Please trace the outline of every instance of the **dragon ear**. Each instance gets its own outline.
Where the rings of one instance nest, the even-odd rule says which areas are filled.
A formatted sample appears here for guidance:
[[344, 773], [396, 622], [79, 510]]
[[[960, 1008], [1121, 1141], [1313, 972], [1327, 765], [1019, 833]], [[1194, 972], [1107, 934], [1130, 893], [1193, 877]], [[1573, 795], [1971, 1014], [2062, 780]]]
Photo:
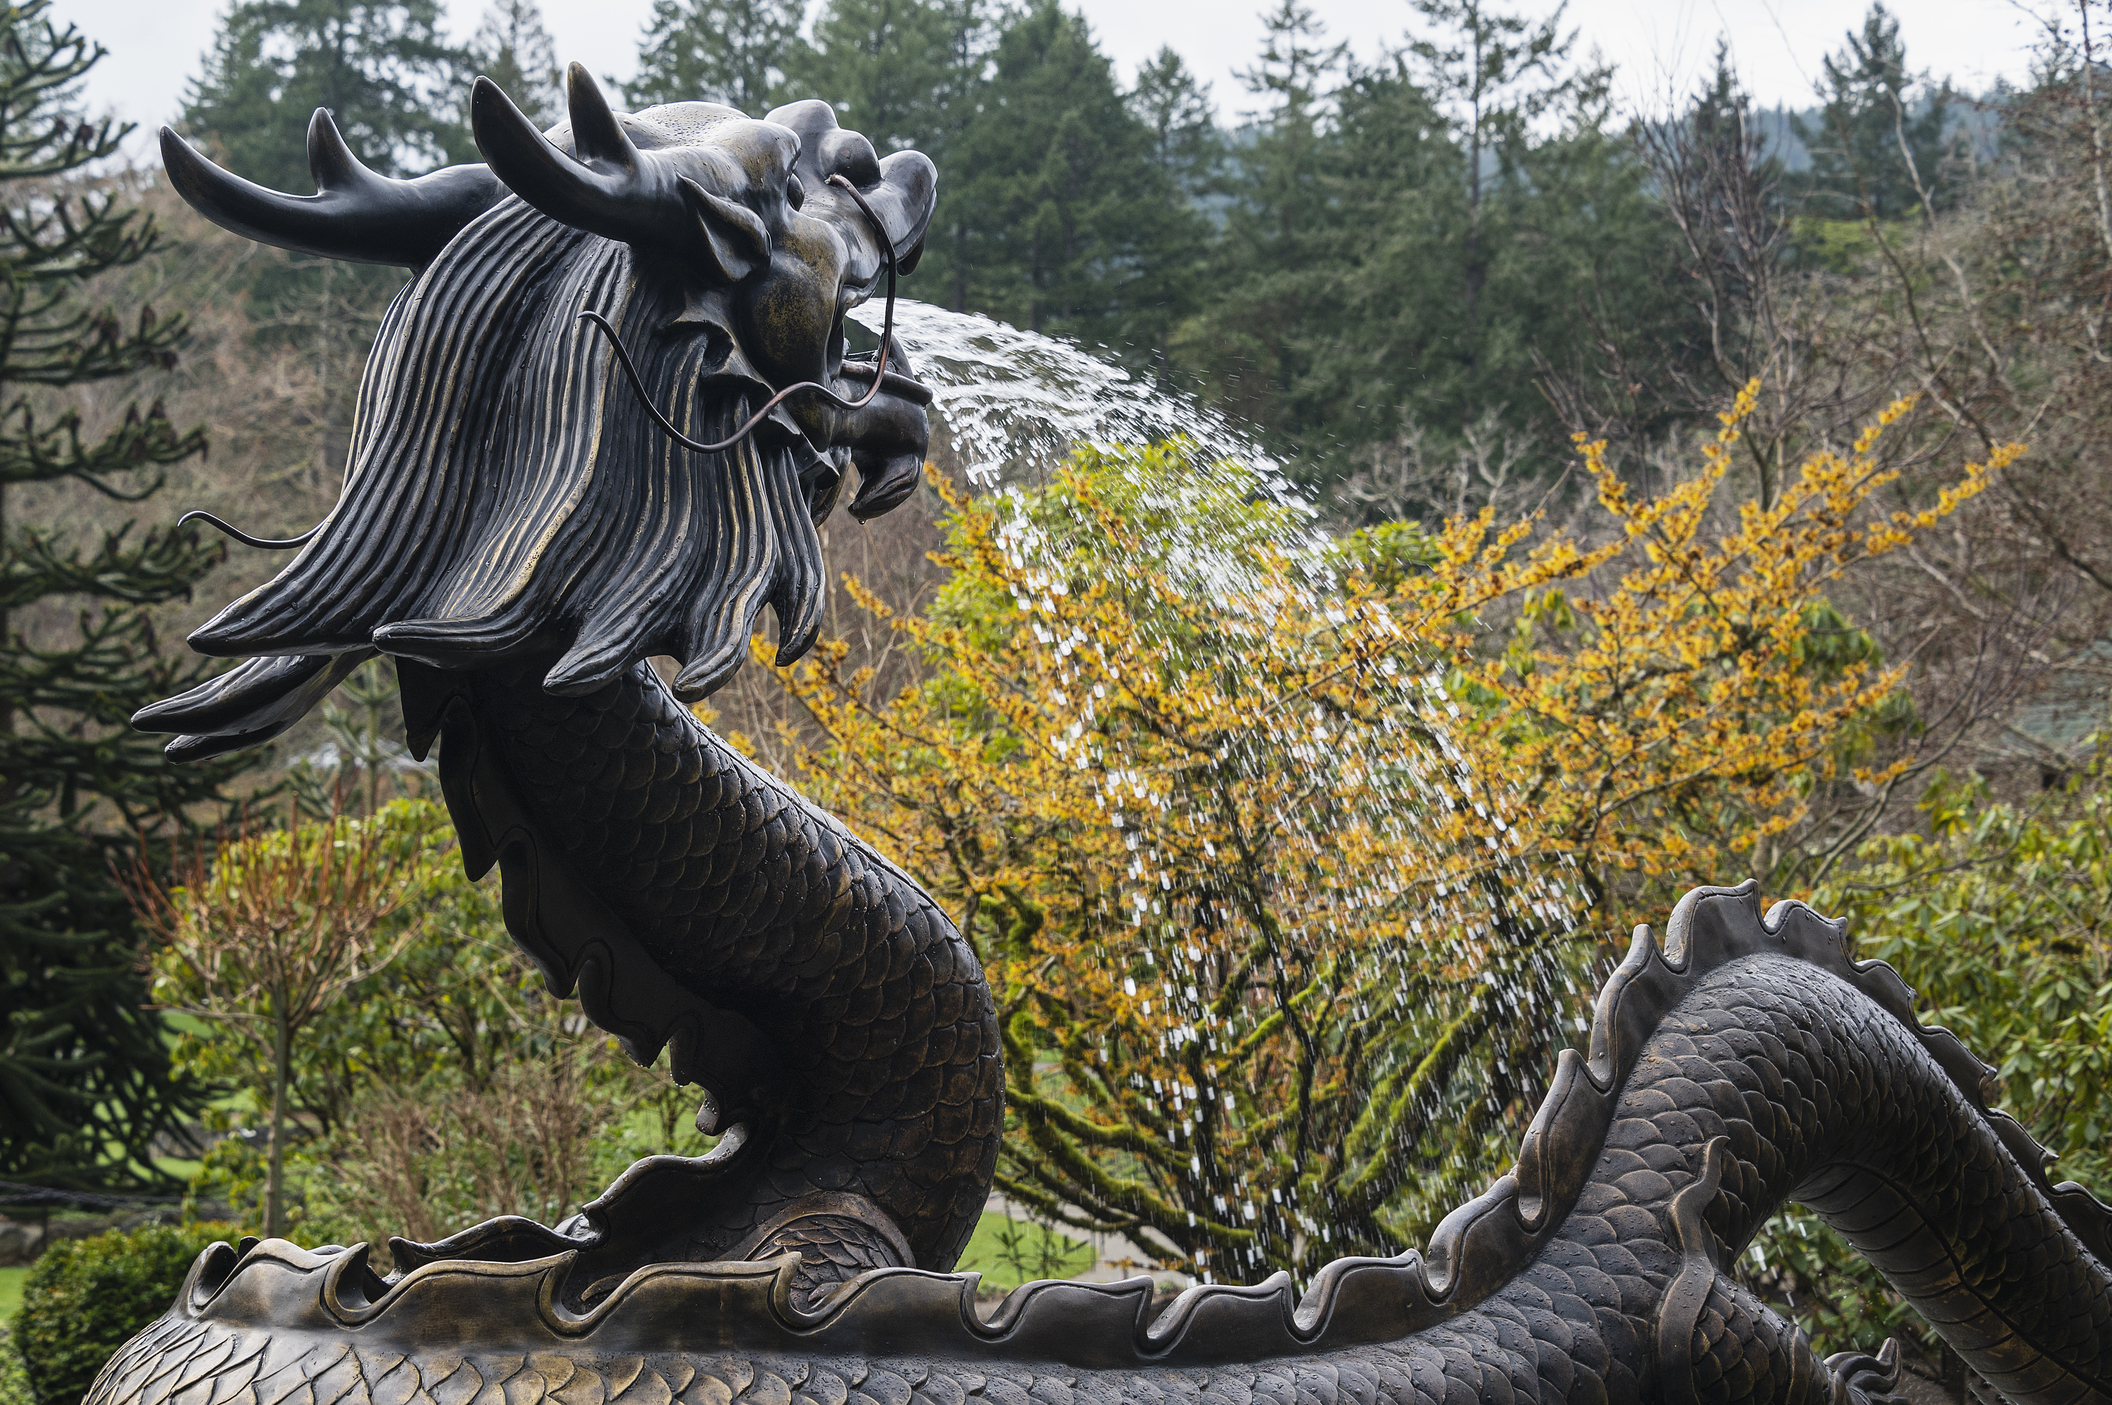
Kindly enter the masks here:
[[708, 192], [696, 182], [684, 177], [678, 179], [678, 187], [703, 236], [703, 247], [726, 282], [740, 283], [770, 262], [770, 235], [759, 217], [746, 208]]
[[727, 282], [738, 283], [769, 263], [771, 240], [767, 227], [755, 213], [670, 170], [662, 153], [639, 150], [587, 70], [575, 63], [568, 72], [568, 98], [574, 153], [567, 154], [542, 134], [487, 77], [477, 79], [472, 98], [472, 124], [477, 141], [497, 175], [522, 199], [561, 223], [622, 242], [670, 247], [714, 265]]

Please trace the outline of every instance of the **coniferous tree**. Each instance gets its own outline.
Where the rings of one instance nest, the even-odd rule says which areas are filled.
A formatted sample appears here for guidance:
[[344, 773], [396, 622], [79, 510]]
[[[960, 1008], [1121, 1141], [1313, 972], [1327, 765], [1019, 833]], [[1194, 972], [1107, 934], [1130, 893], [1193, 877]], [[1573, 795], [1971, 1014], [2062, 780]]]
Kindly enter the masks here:
[[1295, 0], [1285, 0], [1263, 16], [1266, 36], [1259, 64], [1238, 76], [1261, 103], [1233, 157], [1228, 206], [1210, 309], [1183, 340], [1186, 354], [1242, 415], [1294, 444], [1313, 424], [1283, 392], [1306, 374], [1309, 330], [1338, 321], [1319, 301], [1319, 250], [1329, 239], [1336, 215], [1321, 192], [1329, 154], [1329, 120], [1348, 53], [1346, 44], [1328, 42], [1324, 24], [1310, 7]]
[[[1226, 232], [1208, 284], [1209, 305], [1180, 339], [1180, 350], [1221, 395], [1270, 431], [1298, 474], [1323, 492], [1364, 469], [1376, 454], [1413, 441], [1426, 458], [1444, 459], [1471, 438], [1530, 473], [1565, 461], [1571, 424], [1554, 413], [1546, 390], [1559, 379], [1564, 412], [1579, 399], [1570, 390], [1616, 347], [1626, 385], [1659, 383], [1668, 358], [1693, 348], [1693, 313], [1661, 275], [1674, 234], [1649, 197], [1643, 166], [1612, 115], [1606, 70], [1570, 68], [1555, 22], [1529, 23], [1474, 0], [1427, 0], [1421, 39], [1375, 65], [1349, 63], [1308, 8], [1289, 0], [1269, 16], [1264, 54], [1244, 80], [1266, 103], [1228, 161]], [[1661, 399], [1631, 407], [1642, 432], [1661, 432], [1668, 411]]]
[[[1466, 332], [1465, 288], [1471, 245], [1470, 189], [1462, 178], [1455, 127], [1401, 56], [1389, 62], [1354, 68], [1333, 99], [1334, 123], [1316, 163], [1315, 204], [1329, 216], [1303, 232], [1311, 268], [1300, 277], [1303, 301], [1321, 314], [1288, 331], [1297, 353], [1280, 395], [1310, 457], [1328, 445], [1362, 445], [1384, 439], [1409, 423], [1445, 436], [1460, 424], [1459, 354]], [[1303, 468], [1321, 482], [1332, 475], [1331, 465], [1309, 462]]]
[[1131, 111], [1149, 135], [1151, 157], [1171, 185], [1181, 196], [1192, 200], [1208, 192], [1216, 182], [1225, 152], [1222, 136], [1216, 127], [1208, 84], [1199, 82], [1176, 51], [1167, 45], [1141, 67], [1127, 100]]
[[[304, 139], [314, 110], [326, 107], [359, 159], [384, 175], [417, 175], [451, 161], [481, 161], [465, 125], [472, 55], [445, 42], [439, 0], [234, 0], [224, 16], [201, 75], [192, 83], [181, 122], [189, 136], [235, 172], [264, 186], [297, 194], [313, 188]], [[286, 466], [319, 482], [341, 471], [356, 401], [356, 354], [405, 280], [400, 269], [266, 253], [249, 264], [245, 278], [261, 339], [292, 343], [308, 354], [322, 394], [310, 461]]]
[[969, 225], [967, 284], [974, 305], [1030, 330], [1062, 332], [1118, 347], [1138, 341], [1137, 315], [1159, 296], [1154, 257], [1168, 223], [1187, 213], [1151, 155], [1149, 136], [1124, 103], [1107, 57], [1095, 46], [1084, 19], [1044, 0], [1005, 27], [993, 56], [995, 76], [954, 150], [954, 165], [962, 174], [955, 199]]
[[1558, 72], [1575, 38], [1559, 35], [1561, 8], [1536, 26], [1520, 16], [1496, 13], [1482, 0], [1410, 0], [1415, 11], [1440, 34], [1411, 42], [1410, 51], [1422, 64], [1424, 85], [1438, 104], [1454, 109], [1467, 199], [1460, 294], [1463, 304], [1463, 354], [1470, 363], [1480, 354], [1482, 293], [1491, 271], [1485, 231], [1485, 195], [1493, 164], [1515, 170], [1519, 148], [1526, 142], [1532, 120], [1567, 97], [1570, 85]]
[[231, 765], [168, 766], [154, 741], [128, 728], [130, 713], [195, 681], [197, 670], [163, 655], [150, 618], [154, 607], [181, 597], [222, 555], [192, 527], [63, 532], [32, 516], [54, 517], [70, 494], [139, 503], [160, 487], [159, 469], [204, 453], [203, 431], [177, 429], [157, 405], [98, 432], [64, 399], [64, 389], [173, 365], [183, 320], [91, 304], [83, 281], [142, 261], [157, 242], [152, 222], [87, 172], [116, 153], [127, 128], [83, 121], [69, 93], [104, 52], [73, 28], [52, 25], [46, 0], [32, 0], [0, 14], [0, 269], [0, 656], [0, 1178], [77, 1185], [154, 1179], [151, 1145], [195, 1106], [195, 1091], [172, 1080], [160, 1017], [147, 1010], [128, 905], [112, 869], [137, 841], [182, 822], [185, 812], [216, 800]]
[[1939, 169], [1945, 150], [1944, 126], [1952, 95], [1947, 82], [1934, 87], [1908, 70], [1897, 18], [1878, 0], [1867, 13], [1860, 32], [1848, 31], [1844, 48], [1824, 59], [1823, 106], [1817, 119], [1795, 118], [1795, 132], [1811, 153], [1811, 165], [1802, 182], [1816, 213], [1829, 218], [1898, 218], [1920, 205], [1922, 188], [1932, 194], [1939, 209], [1948, 202]]
[[987, 0], [827, 0], [815, 18], [812, 41], [798, 47], [787, 96], [817, 98], [835, 103], [845, 124], [865, 133], [882, 153], [911, 146], [931, 156], [942, 171], [941, 201], [926, 242], [926, 257], [919, 274], [919, 296], [969, 311], [970, 211], [953, 193], [960, 164], [954, 154], [967, 130], [979, 120], [990, 58], [1005, 14]]
[[949, 112], [963, 91], [964, 65], [978, 77], [992, 39], [981, 0], [827, 0], [814, 20], [812, 41], [798, 49], [790, 89], [791, 96], [821, 98], [835, 104], [845, 123], [868, 136], [882, 153], [911, 146], [930, 154], [948, 176], [947, 139], [966, 114]]
[[527, 116], [547, 127], [563, 119], [565, 110], [554, 47], [536, 0], [497, 0], [487, 9], [471, 41], [470, 52], [478, 71], [492, 79]]
[[1219, 189], [1225, 142], [1216, 125], [1207, 85], [1199, 83], [1170, 45], [1141, 67], [1127, 99], [1130, 112], [1143, 128], [1148, 156], [1157, 170], [1158, 184], [1171, 198], [1167, 216], [1155, 222], [1143, 257], [1150, 273], [1144, 301], [1131, 319], [1151, 354], [1157, 379], [1163, 389], [1171, 379], [1170, 351], [1176, 327], [1202, 305], [1211, 228], [1198, 202]]
[[[1660, 266], [1694, 309], [1689, 335], [1692, 350], [1671, 359], [1647, 387], [1634, 377], [1601, 376], [1597, 386], [1573, 382], [1567, 389], [1565, 414], [1594, 436], [1629, 442], [1647, 432], [1626, 406], [1646, 395], [1665, 405], [1683, 402], [1694, 419], [1722, 405], [1753, 377], [1778, 368], [1794, 313], [1784, 283], [1791, 247], [1792, 217], [1783, 193], [1786, 173], [1734, 68], [1728, 41], [1719, 41], [1712, 74], [1681, 110], [1636, 124], [1632, 138], [1648, 171], [1655, 206], [1677, 237], [1669, 256]], [[1758, 471], [1758, 500], [1771, 507], [1782, 481], [1774, 462], [1790, 454], [1769, 452], [1775, 421], [1758, 415], [1744, 424], [1741, 439]]]
[[1256, 113], [1256, 139], [1242, 158], [1245, 174], [1244, 224], [1247, 240], [1276, 261], [1296, 264], [1307, 247], [1307, 235], [1326, 218], [1316, 197], [1329, 119], [1348, 51], [1347, 42], [1328, 44], [1324, 23], [1300, 0], [1282, 0], [1277, 9], [1264, 15], [1265, 39], [1259, 63], [1238, 77], [1264, 104]]
[[298, 193], [310, 187], [303, 135], [314, 108], [328, 108], [348, 143], [367, 165], [387, 175], [418, 174], [450, 161], [477, 160], [462, 111], [469, 55], [444, 40], [439, 0], [235, 0], [223, 18], [203, 70], [186, 99], [182, 121], [189, 133], [211, 145], [233, 169], [264, 186]]
[[760, 118], [783, 98], [786, 66], [793, 54], [803, 10], [797, 0], [655, 0], [641, 52], [638, 76], [624, 87], [626, 98], [634, 108], [669, 102], [704, 100], [727, 104]]

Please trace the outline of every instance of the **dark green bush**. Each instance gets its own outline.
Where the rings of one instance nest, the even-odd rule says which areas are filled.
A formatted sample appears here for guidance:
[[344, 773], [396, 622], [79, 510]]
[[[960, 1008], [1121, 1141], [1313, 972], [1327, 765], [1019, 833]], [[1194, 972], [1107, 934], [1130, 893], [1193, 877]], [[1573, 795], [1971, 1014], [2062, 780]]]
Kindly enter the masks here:
[[200, 1223], [184, 1226], [150, 1226], [131, 1231], [114, 1230], [93, 1238], [59, 1243], [43, 1253], [26, 1277], [21, 1307], [13, 1325], [12, 1344], [20, 1351], [35, 1405], [77, 1405], [106, 1361], [121, 1345], [170, 1306], [196, 1256], [213, 1241], [239, 1238], [239, 1228], [223, 1223]]

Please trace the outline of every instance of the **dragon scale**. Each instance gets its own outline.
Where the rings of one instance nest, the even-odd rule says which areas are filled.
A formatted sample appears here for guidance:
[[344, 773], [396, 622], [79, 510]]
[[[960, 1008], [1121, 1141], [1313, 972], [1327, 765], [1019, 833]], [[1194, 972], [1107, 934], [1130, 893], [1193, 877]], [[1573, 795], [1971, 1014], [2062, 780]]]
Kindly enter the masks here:
[[[538, 686], [541, 668], [464, 675], [406, 667], [406, 706], [414, 742], [440, 731], [442, 780], [473, 873], [502, 864], [509, 924], [560, 993], [579, 985], [590, 1014], [648, 1064], [669, 1041], [675, 1078], [705, 1086], [721, 1126], [742, 1128], [723, 1158], [654, 1157], [634, 1168], [581, 1222], [618, 1217], [590, 1256], [617, 1271], [647, 1261], [766, 1256], [781, 1243], [805, 1246], [810, 1260], [800, 1292], [884, 1263], [951, 1268], [977, 1222], [996, 1166], [1003, 1080], [994, 1006], [975, 953], [919, 887], [869, 846], [713, 735], [641, 664], [585, 698], [553, 697]], [[442, 1246], [404, 1246], [419, 1258], [476, 1251], [485, 1241], [475, 1233]], [[762, 1231], [802, 1202], [817, 1208], [780, 1229]], [[856, 1197], [883, 1213], [861, 1222]]]
[[[1896, 1363], [1859, 1354], [1820, 1362], [1795, 1330], [1725, 1272], [1772, 1211], [1791, 1198], [1811, 1206], [1869, 1256], [1978, 1372], [2018, 1405], [2112, 1402], [2112, 1289], [2105, 1210], [2076, 1186], [2049, 1187], [2039, 1151], [2019, 1126], [1980, 1101], [1985, 1072], [1952, 1036], [1913, 1021], [1905, 988], [1883, 963], [1853, 964], [1839, 927], [1790, 902], [1763, 916], [1749, 886], [1695, 891], [1677, 909], [1662, 948], [1646, 928], [1600, 996], [1588, 1060], [1568, 1052], [1513, 1171], [1441, 1225], [1426, 1256], [1336, 1261], [1296, 1303], [1284, 1274], [1254, 1288], [1196, 1287], [1149, 1321], [1150, 1282], [1026, 1285], [986, 1323], [972, 1309], [972, 1279], [901, 1268], [870, 1270], [804, 1307], [794, 1289], [800, 1262], [647, 1265], [588, 1313], [561, 1307], [571, 1251], [515, 1262], [437, 1261], [387, 1285], [364, 1266], [364, 1249], [313, 1254], [276, 1241], [208, 1251], [172, 1311], [110, 1364], [89, 1402], [301, 1398], [335, 1402], [580, 1401], [1258, 1401], [1433, 1405], [1515, 1401], [1697, 1405], [1894, 1398]], [[519, 1313], [503, 1349], [438, 1345], [426, 1311], [446, 1300], [456, 1315]]]
[[104, 1368], [87, 1405], [663, 1405], [1158, 1401], [1477, 1405], [1812, 1405], [1897, 1399], [1897, 1357], [1851, 1353], [1825, 1360], [1728, 1270], [1777, 1206], [1799, 1200], [1839, 1228], [2014, 1405], [2112, 1405], [2112, 1215], [2079, 1186], [2049, 1184], [2042, 1149], [1988, 1102], [1992, 1075], [1947, 1032], [1920, 1026], [1895, 972], [1851, 959], [1843, 930], [1794, 902], [1763, 913], [1750, 886], [1689, 893], [1658, 940], [1645, 928], [1600, 994], [1587, 1054], [1567, 1051], [1510, 1174], [1444, 1220], [1424, 1253], [1335, 1261], [1296, 1299], [1289, 1280], [1192, 1288], [1154, 1317], [1151, 1282], [1027, 1284], [983, 1319], [971, 1277], [948, 1274], [986, 1201], [1002, 1132], [1002, 1072], [993, 1001], [973, 951], [925, 893], [869, 845], [713, 736], [688, 709], [732, 676], [767, 605], [787, 662], [817, 637], [825, 582], [817, 531], [855, 471], [854, 516], [886, 512], [916, 486], [931, 400], [885, 335], [872, 360], [847, 356], [843, 314], [916, 264], [936, 200], [936, 172], [917, 152], [878, 153], [817, 100], [755, 118], [706, 102], [617, 113], [577, 64], [568, 73], [569, 120], [541, 133], [483, 78], [470, 105], [483, 163], [393, 182], [363, 168], [321, 111], [308, 132], [317, 195], [292, 197], [249, 185], [162, 133], [170, 183], [214, 221], [269, 244], [415, 269], [368, 358], [342, 497], [284, 570], [191, 635], [194, 648], [243, 662], [134, 718], [180, 762], [258, 744], [287, 730], [366, 658], [397, 660], [412, 750], [438, 749], [442, 781], [470, 872], [501, 869], [507, 926], [550, 981], [643, 1062], [667, 1050], [674, 1077], [705, 1090], [699, 1126], [724, 1135], [706, 1157], [649, 1156], [560, 1226], [503, 1216], [431, 1245], [392, 1240], [388, 1278], [361, 1247], [307, 1250], [278, 1239], [209, 1248], [169, 1309]]

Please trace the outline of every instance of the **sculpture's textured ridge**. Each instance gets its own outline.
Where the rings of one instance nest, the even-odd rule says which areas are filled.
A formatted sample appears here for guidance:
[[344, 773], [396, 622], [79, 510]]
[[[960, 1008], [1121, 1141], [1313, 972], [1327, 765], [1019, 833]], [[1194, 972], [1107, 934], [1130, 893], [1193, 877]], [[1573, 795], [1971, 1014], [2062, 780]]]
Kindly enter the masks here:
[[[1511, 1175], [1445, 1221], [1428, 1255], [1331, 1264], [1299, 1304], [1282, 1276], [1256, 1288], [1192, 1288], [1156, 1322], [1146, 1322], [1150, 1284], [1036, 1284], [1018, 1290], [988, 1324], [972, 1313], [972, 1280], [892, 1268], [864, 1274], [808, 1310], [795, 1302], [792, 1262], [643, 1267], [593, 1310], [575, 1315], [561, 1301], [568, 1253], [516, 1264], [434, 1263], [387, 1287], [365, 1270], [363, 1251], [315, 1255], [278, 1242], [208, 1251], [171, 1313], [111, 1364], [90, 1402], [282, 1397], [305, 1388], [320, 1402], [500, 1400], [1136, 1400], [1718, 1402], [1889, 1398], [1890, 1357], [1816, 1360], [1795, 1330], [1723, 1272], [1773, 1210], [1794, 1193], [1865, 1251], [1995, 1388], [2019, 1403], [2112, 1401], [2112, 1279], [2101, 1256], [2107, 1212], [2076, 1188], [2049, 1188], [2030, 1138], [1980, 1101], [1985, 1072], [1947, 1032], [1919, 1027], [1889, 966], [1851, 962], [1839, 927], [1792, 903], [1762, 916], [1750, 887], [1692, 893], [1676, 911], [1662, 949], [1645, 929], [1600, 998], [1588, 1061], [1569, 1053]], [[436, 1324], [509, 1323], [508, 1336], [479, 1347], [439, 1346]]]
[[[578, 985], [591, 1015], [649, 1062], [670, 1041], [675, 1077], [710, 1089], [721, 1124], [744, 1127], [741, 1147], [709, 1165], [666, 1156], [641, 1163], [584, 1215], [598, 1237], [576, 1279], [583, 1285], [648, 1262], [767, 1257], [796, 1238], [807, 1246], [808, 1291], [877, 1264], [950, 1268], [978, 1220], [995, 1167], [1003, 1097], [994, 1007], [973, 951], [916, 885], [861, 840], [718, 740], [641, 665], [585, 697], [554, 696], [538, 688], [535, 668], [454, 674], [406, 665], [406, 715], [416, 741], [440, 729], [442, 778], [473, 872], [502, 864], [509, 924], [562, 993]], [[886, 1221], [853, 1233], [857, 1197], [881, 1210]], [[907, 1252], [881, 1241], [892, 1225]], [[537, 1245], [545, 1253], [574, 1246], [561, 1239]], [[802, 1202], [812, 1213], [775, 1224]], [[470, 1252], [474, 1239], [438, 1252]]]
[[[194, 646], [244, 663], [135, 719], [185, 760], [276, 736], [377, 651], [398, 660], [412, 749], [433, 747], [470, 872], [502, 869], [507, 926], [549, 979], [643, 1061], [666, 1051], [721, 1143], [704, 1158], [648, 1157], [564, 1225], [501, 1217], [432, 1245], [392, 1241], [389, 1279], [357, 1248], [308, 1251], [278, 1240], [209, 1249], [166, 1316], [118, 1353], [90, 1392], [92, 1405], [536, 1405], [1139, 1400], [1726, 1405], [1886, 1399], [1897, 1365], [1888, 1355], [1817, 1361], [1801, 1336], [1725, 1272], [1778, 1204], [1802, 1200], [1867, 1253], [1983, 1376], [2019, 1405], [2112, 1405], [2112, 1249], [2106, 1210], [2078, 1187], [2047, 1184], [2040, 1148], [1986, 1102], [1989, 1073], [1946, 1032], [1919, 1027], [1895, 973], [1851, 961], [1840, 929], [1794, 903], [1762, 916], [1751, 888], [1697, 890], [1677, 906], [1662, 949], [1645, 929], [1600, 996], [1588, 1056], [1567, 1052], [1511, 1174], [1443, 1222], [1425, 1255], [1334, 1262], [1299, 1300], [1288, 1282], [1192, 1289], [1153, 1320], [1149, 1283], [1028, 1285], [985, 1322], [952, 1266], [987, 1196], [1003, 1122], [994, 1004], [971, 948], [921, 889], [861, 840], [711, 735], [684, 706], [729, 678], [765, 605], [777, 614], [781, 661], [809, 647], [820, 624], [818, 532], [855, 467], [854, 513], [884, 512], [915, 484], [929, 395], [891, 361], [846, 358], [842, 314], [915, 259], [936, 195], [930, 162], [840, 130], [826, 103], [797, 103], [760, 122], [707, 103], [616, 114], [575, 66], [568, 122], [541, 135], [482, 79], [471, 112], [488, 164], [395, 183], [359, 169], [323, 115], [309, 133], [319, 195], [287, 198], [237, 181], [164, 134], [171, 179], [213, 219], [272, 243], [420, 268], [385, 320], [364, 378], [344, 496], [286, 569], [193, 634]], [[580, 311], [598, 312], [641, 367], [633, 387]], [[644, 661], [678, 660], [668, 685]]]

